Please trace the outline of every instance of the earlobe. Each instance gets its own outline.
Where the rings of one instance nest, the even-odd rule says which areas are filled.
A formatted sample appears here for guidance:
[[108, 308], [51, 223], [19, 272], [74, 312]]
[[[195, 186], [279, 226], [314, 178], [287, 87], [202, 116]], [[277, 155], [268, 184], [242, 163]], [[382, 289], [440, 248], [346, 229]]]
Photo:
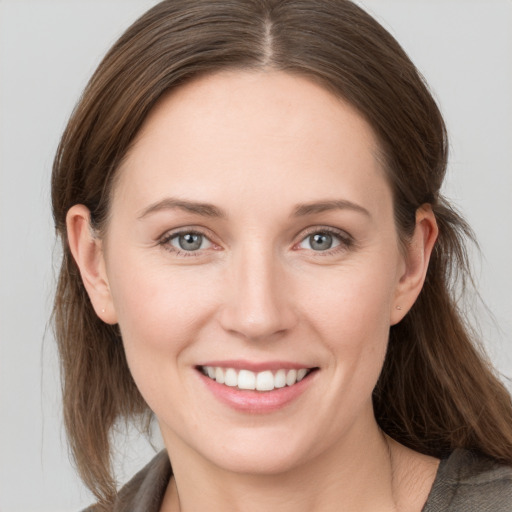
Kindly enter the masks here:
[[405, 253], [405, 269], [398, 282], [393, 307], [390, 313], [390, 325], [394, 325], [400, 322], [413, 305], [422, 289], [425, 279], [430, 259], [438, 234], [438, 228], [435, 216], [430, 205], [426, 204], [417, 209], [416, 216], [416, 226], [411, 240], [407, 243]]
[[83, 205], [75, 205], [68, 211], [66, 219], [68, 242], [72, 255], [79, 269], [81, 277], [95, 311], [100, 319], [109, 324], [117, 324], [117, 318], [114, 308], [106, 271], [102, 242], [96, 235], [91, 225], [89, 209]]

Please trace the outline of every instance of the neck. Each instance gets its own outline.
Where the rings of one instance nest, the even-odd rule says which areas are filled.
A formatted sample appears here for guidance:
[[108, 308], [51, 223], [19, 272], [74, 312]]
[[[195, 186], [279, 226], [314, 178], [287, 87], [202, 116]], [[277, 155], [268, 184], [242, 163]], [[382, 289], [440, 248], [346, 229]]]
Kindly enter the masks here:
[[[431, 470], [421, 492], [411, 482], [415, 480], [413, 473], [419, 468], [416, 460], [411, 469], [408, 450], [388, 440], [375, 423], [370, 432], [360, 433], [357, 429], [336, 447], [309, 460], [305, 463], [288, 470], [269, 474], [242, 474], [218, 468], [186, 449], [182, 451], [174, 442], [171, 453], [175, 478], [171, 480], [161, 512], [188, 512], [200, 510], [229, 512], [234, 511], [254, 512], [264, 510], [283, 512], [342, 511], [346, 512], [420, 510], [435, 475], [436, 465], [431, 465]], [[414, 502], [405, 500], [402, 491], [404, 487], [413, 492]], [[404, 462], [410, 467], [403, 472]], [[404, 508], [414, 504], [414, 508]], [[400, 482], [396, 481], [399, 474]]]

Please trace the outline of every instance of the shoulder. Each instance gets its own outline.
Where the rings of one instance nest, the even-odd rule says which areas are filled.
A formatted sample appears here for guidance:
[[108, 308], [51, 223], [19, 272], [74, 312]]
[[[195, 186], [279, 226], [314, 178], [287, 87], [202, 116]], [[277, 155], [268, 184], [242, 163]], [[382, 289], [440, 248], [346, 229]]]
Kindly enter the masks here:
[[[136, 510], [143, 510], [146, 512], [158, 512], [172, 473], [170, 462], [166, 450], [159, 453], [120, 490], [112, 508], [112, 512], [126, 512]], [[100, 512], [98, 506], [94, 505], [84, 510], [83, 512]]]
[[448, 458], [441, 461], [436, 478], [423, 512], [438, 512], [442, 511], [459, 512], [466, 512], [470, 510], [474, 512], [512, 512], [512, 467], [500, 464], [491, 458], [467, 450], [457, 449]]

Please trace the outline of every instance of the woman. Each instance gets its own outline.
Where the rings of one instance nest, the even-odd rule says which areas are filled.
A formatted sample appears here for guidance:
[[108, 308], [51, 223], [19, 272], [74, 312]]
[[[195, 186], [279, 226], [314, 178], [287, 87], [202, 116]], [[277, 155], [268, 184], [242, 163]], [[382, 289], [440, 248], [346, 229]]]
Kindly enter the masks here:
[[[444, 120], [420, 76], [397, 42], [374, 20], [350, 1], [163, 1], [138, 20], [111, 49], [93, 76], [64, 133], [55, 162], [52, 186], [54, 217], [65, 250], [55, 304], [56, 329], [62, 361], [66, 426], [79, 472], [99, 501], [97, 510], [382, 510], [512, 510], [512, 410], [510, 397], [474, 346], [454, 297], [454, 289], [468, 272], [463, 239], [471, 231], [439, 194], [446, 167], [447, 147]], [[155, 414], [167, 449], [117, 494], [110, 468], [109, 432], [120, 419], [146, 419]]]

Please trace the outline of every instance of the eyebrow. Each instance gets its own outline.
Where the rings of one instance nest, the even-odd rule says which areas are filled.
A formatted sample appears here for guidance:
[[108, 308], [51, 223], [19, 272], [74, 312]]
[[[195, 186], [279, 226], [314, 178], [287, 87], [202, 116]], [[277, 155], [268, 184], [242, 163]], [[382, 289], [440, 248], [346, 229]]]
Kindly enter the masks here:
[[361, 213], [370, 218], [372, 217], [369, 211], [363, 207], [357, 204], [347, 200], [327, 200], [324, 201], [302, 204], [296, 206], [293, 215], [299, 217], [320, 213], [332, 210], [350, 210]]
[[[218, 207], [211, 204], [168, 197], [154, 203], [145, 208], [137, 218], [142, 219], [153, 213], [165, 210], [179, 209], [205, 217], [223, 218], [227, 217], [226, 213]], [[370, 212], [362, 206], [347, 200], [327, 200], [317, 202], [300, 204], [295, 207], [292, 216], [299, 217], [320, 213], [332, 210], [351, 210], [361, 213], [370, 218], [371, 218]]]
[[208, 217], [225, 218], [226, 214], [220, 209], [212, 204], [174, 198], [165, 198], [152, 204], [144, 209], [138, 217], [139, 220], [144, 218], [149, 215], [156, 212], [166, 210], [179, 209], [202, 216]]

